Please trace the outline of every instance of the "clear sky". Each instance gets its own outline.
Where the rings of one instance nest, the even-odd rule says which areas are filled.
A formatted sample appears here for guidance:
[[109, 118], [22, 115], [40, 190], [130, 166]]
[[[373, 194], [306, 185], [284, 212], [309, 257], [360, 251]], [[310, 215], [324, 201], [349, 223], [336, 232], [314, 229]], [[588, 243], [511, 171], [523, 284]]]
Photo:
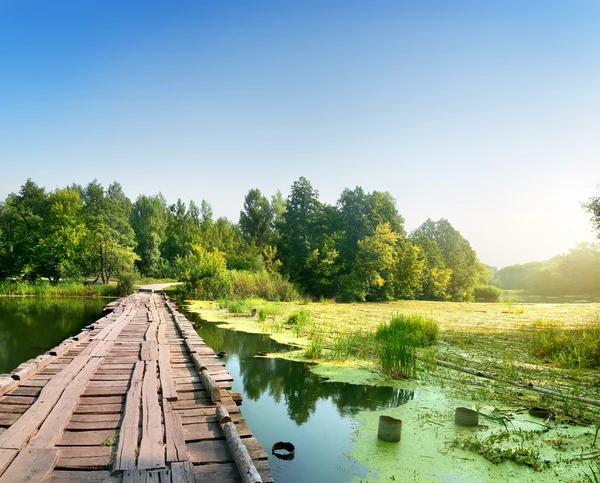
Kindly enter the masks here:
[[470, 241], [483, 262], [498, 266], [544, 259], [570, 249], [577, 241], [594, 241], [590, 223], [579, 203], [600, 192], [600, 6], [598, 0], [356, 1], [230, 1], [0, 0], [0, 198], [17, 191], [28, 177], [50, 189], [76, 183], [120, 181], [129, 197], [162, 192], [169, 202], [207, 199], [216, 213], [237, 220], [246, 193], [253, 187], [270, 196], [279, 188], [286, 196], [293, 181], [305, 175], [326, 201], [334, 204], [344, 187], [391, 191], [410, 231], [428, 218], [446, 218]]

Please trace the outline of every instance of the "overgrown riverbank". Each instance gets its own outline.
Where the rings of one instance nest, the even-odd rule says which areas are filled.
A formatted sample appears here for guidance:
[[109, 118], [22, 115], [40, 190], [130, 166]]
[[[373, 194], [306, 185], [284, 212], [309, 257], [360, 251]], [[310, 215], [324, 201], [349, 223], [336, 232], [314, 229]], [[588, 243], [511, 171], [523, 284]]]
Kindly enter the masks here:
[[[587, 369], [581, 360], [538, 359], [532, 352], [533, 343], [541, 340], [548, 326], [568, 334], [596, 328], [599, 305], [595, 304], [568, 305], [468, 304], [425, 302], [403, 302], [359, 305], [320, 303], [307, 304], [250, 302], [238, 302], [230, 307], [241, 314], [233, 314], [213, 302], [194, 302], [189, 306], [206, 320], [223, 322], [235, 330], [268, 333], [276, 340], [296, 345], [298, 350], [284, 355], [287, 359], [307, 361], [307, 355], [320, 354], [313, 372], [333, 380], [363, 384], [386, 384], [416, 390], [419, 396], [408, 404], [385, 412], [404, 420], [403, 444], [394, 446], [374, 440], [379, 412], [363, 412], [356, 417], [360, 422], [352, 455], [372, 469], [366, 481], [388, 481], [400, 467], [420, 481], [444, 481], [452, 475], [464, 477], [461, 481], [506, 481], [506, 473], [515, 481], [585, 481], [584, 474], [599, 454], [594, 439], [599, 408], [568, 398], [552, 397], [508, 384], [514, 382], [552, 388], [569, 395], [600, 399], [597, 369]], [[397, 312], [430, 317], [440, 324], [438, 345], [419, 350], [417, 377], [409, 381], [385, 379], [374, 356], [359, 348], [381, 322], [388, 322]], [[463, 405], [480, 411], [480, 425], [475, 430], [454, 425], [453, 408]], [[437, 359], [497, 374], [498, 380], [489, 380], [436, 366]], [[538, 406], [550, 409], [551, 418], [546, 420], [530, 416], [527, 409]], [[426, 471], [427, 458], [435, 459], [435, 465]]]

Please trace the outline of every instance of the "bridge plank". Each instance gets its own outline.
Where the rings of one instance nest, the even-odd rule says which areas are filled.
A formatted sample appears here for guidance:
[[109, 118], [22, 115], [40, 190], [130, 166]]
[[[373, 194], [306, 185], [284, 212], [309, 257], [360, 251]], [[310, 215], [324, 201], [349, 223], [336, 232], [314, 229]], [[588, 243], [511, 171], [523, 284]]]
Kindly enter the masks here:
[[138, 458], [138, 468], [143, 469], [148, 469], [161, 468], [165, 466], [164, 443], [164, 433], [161, 421], [162, 412], [158, 402], [158, 395], [157, 362], [155, 361], [146, 362], [146, 370], [144, 376], [142, 387], [142, 436]]
[[58, 450], [45, 448], [34, 448], [21, 451], [0, 478], [0, 483], [21, 483], [42, 482], [50, 473], [53, 469], [58, 458]]
[[144, 362], [138, 361], [134, 370], [129, 390], [127, 394], [126, 405], [121, 428], [114, 466], [114, 470], [127, 470], [135, 468], [139, 437], [139, 425], [140, 417], [139, 402], [142, 390], [142, 381], [144, 366]]

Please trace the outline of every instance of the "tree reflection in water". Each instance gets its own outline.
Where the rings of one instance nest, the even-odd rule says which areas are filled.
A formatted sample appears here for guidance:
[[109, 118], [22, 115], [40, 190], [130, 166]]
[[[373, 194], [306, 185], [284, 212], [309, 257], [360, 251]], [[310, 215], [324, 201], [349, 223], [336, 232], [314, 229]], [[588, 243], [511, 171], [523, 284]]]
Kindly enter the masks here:
[[0, 297], [0, 373], [7, 373], [23, 362], [45, 352], [55, 346], [68, 337], [76, 334], [85, 326], [100, 318], [102, 309], [111, 299], [77, 298], [45, 298], [33, 297]]
[[187, 318], [203, 327], [198, 331], [208, 345], [216, 351], [226, 351], [230, 357], [236, 357], [240, 360], [239, 369], [243, 387], [244, 397], [253, 400], [257, 400], [266, 392], [279, 404], [284, 399], [289, 417], [298, 425], [306, 423], [314, 413], [319, 400], [330, 399], [341, 416], [351, 416], [362, 410], [378, 410], [397, 406], [414, 398], [414, 392], [385, 386], [380, 387], [339, 383], [325, 383], [317, 376], [311, 373], [307, 364], [278, 359], [254, 357], [259, 351], [274, 352], [288, 351], [288, 346], [277, 343], [264, 334], [251, 334], [218, 328], [216, 324], [202, 320], [197, 314], [187, 313]]

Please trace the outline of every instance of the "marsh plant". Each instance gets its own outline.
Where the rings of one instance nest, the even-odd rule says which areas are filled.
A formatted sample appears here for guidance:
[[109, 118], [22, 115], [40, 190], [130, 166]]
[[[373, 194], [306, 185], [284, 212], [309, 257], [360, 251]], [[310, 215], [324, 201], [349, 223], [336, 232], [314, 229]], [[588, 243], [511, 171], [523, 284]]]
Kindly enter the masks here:
[[295, 337], [300, 337], [304, 332], [310, 318], [310, 313], [305, 310], [302, 310], [291, 313], [288, 317], [286, 323], [289, 326], [291, 326], [291, 329]]
[[376, 349], [382, 372], [387, 376], [395, 378], [410, 378], [415, 377], [417, 370], [416, 362], [417, 358], [416, 349], [420, 347], [426, 347], [437, 343], [439, 328], [437, 322], [429, 318], [417, 315], [396, 314], [388, 324], [379, 324], [375, 334]]
[[252, 309], [250, 302], [245, 299], [241, 298], [237, 298], [233, 299], [219, 299], [219, 305], [222, 307], [227, 309], [229, 313], [236, 314], [250, 314]]
[[313, 327], [310, 333], [309, 339], [309, 343], [304, 352], [305, 357], [312, 359], [320, 359], [323, 354], [324, 342], [323, 335], [321, 330], [315, 327]]
[[547, 359], [560, 366], [583, 369], [600, 367], [600, 323], [597, 318], [593, 323], [579, 329], [566, 329], [559, 323], [545, 322], [541, 320], [535, 321], [530, 342], [530, 352], [538, 358]]

